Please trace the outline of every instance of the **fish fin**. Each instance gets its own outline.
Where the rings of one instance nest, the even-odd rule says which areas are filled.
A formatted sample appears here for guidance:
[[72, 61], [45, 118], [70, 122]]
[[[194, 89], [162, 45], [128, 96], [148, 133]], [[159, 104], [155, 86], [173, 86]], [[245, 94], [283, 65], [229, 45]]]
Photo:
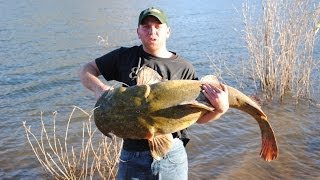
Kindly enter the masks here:
[[249, 98], [253, 101], [260, 107], [261, 107], [263, 103], [262, 102], [261, 98], [260, 98], [256, 95], [250, 95]]
[[173, 138], [172, 134], [165, 134], [163, 135], [158, 135], [154, 137], [150, 140], [148, 141], [152, 157], [157, 160], [159, 160], [167, 154], [171, 148], [173, 143]]
[[262, 144], [261, 147], [260, 155], [264, 160], [269, 162], [272, 160], [276, 159], [278, 155], [278, 149], [276, 139], [274, 135], [274, 133], [271, 126], [267, 120], [267, 118], [266, 116], [262, 116], [258, 121], [261, 131]]
[[178, 105], [187, 105], [191, 107], [194, 107], [204, 109], [210, 111], [214, 111], [214, 109], [216, 108], [212, 107], [212, 105], [208, 103], [208, 104], [197, 102], [199, 101], [194, 101], [190, 102], [183, 102]]
[[104, 132], [103, 130], [99, 130], [103, 133], [102, 134], [110, 138], [110, 139], [114, 139], [113, 138], [112, 134]]
[[146, 66], [143, 66], [138, 70], [137, 75], [137, 85], [150, 84], [152, 84], [157, 83], [162, 81], [162, 77], [160, 76], [158, 72], [151, 68]]
[[219, 80], [218, 80], [217, 76], [211, 75], [207, 75], [203, 77], [199, 80], [202, 82], [213, 82], [219, 84]]
[[110, 133], [108, 133], [106, 134], [104, 135], [108, 137], [111, 139], [113, 139], [113, 137]]

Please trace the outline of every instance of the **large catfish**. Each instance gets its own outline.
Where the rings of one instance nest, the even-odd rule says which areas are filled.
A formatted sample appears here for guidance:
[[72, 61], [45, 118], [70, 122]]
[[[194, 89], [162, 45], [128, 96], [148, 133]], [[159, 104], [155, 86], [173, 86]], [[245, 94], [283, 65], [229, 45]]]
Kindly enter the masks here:
[[[200, 81], [196, 80], [177, 80], [161, 81], [161, 76], [151, 68], [143, 67], [138, 74], [136, 86], [126, 87], [119, 87], [106, 92], [100, 97], [95, 106], [94, 117], [97, 128], [104, 134], [109, 136], [112, 133], [121, 138], [139, 139], [147, 139], [149, 143], [151, 154], [155, 159], [159, 159], [165, 155], [172, 146], [173, 138], [171, 133], [179, 131], [188, 127], [195, 123], [201, 117], [214, 109], [202, 92], [202, 84], [206, 83], [211, 84], [217, 88], [221, 88], [220, 84], [217, 79], [212, 76], [207, 76]], [[258, 123], [261, 131], [262, 141], [262, 146], [260, 154], [264, 160], [270, 161], [276, 158], [278, 154], [278, 150], [276, 140], [272, 128], [267, 119], [266, 115], [261, 109], [257, 103], [247, 96], [234, 88], [227, 86], [229, 94], [229, 104], [231, 108], [235, 108], [245, 112], [253, 116]]]

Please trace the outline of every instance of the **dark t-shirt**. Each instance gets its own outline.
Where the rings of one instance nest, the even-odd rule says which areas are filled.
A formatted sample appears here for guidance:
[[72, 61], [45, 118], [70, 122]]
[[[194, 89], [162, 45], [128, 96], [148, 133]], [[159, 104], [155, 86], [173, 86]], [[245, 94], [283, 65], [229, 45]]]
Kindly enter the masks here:
[[[163, 78], [168, 80], [181, 79], [196, 79], [195, 71], [192, 65], [174, 52], [171, 53], [175, 54], [170, 58], [159, 58], [147, 53], [143, 50], [142, 46], [135, 46], [128, 48], [122, 47], [111, 52], [95, 60], [100, 72], [106, 80], [115, 80], [124, 83], [130, 86], [136, 85], [136, 72], [144, 65], [145, 65], [157, 71]], [[148, 144], [146, 140], [139, 140], [125, 139], [123, 147], [127, 150], [132, 150], [141, 151], [148, 150]], [[185, 145], [189, 140], [187, 137], [186, 130], [181, 131], [183, 132], [174, 133], [174, 136], [177, 136], [181, 138]]]

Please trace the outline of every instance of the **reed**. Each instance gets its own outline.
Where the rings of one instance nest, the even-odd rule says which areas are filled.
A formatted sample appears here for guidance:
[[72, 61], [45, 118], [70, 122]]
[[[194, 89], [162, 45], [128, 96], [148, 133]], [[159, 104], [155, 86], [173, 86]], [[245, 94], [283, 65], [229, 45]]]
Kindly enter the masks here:
[[272, 99], [277, 96], [281, 101], [286, 94], [290, 94], [297, 98], [310, 98], [313, 85], [319, 84], [319, 78], [316, 83], [312, 76], [319, 67], [319, 61], [314, 60], [313, 53], [318, 29], [316, 28], [320, 20], [320, 6], [311, 0], [261, 0], [262, 10], [258, 9], [247, 0], [243, 4], [242, 9], [244, 28], [244, 35], [249, 55], [251, 70], [251, 76], [253, 80], [261, 89], [267, 99]]
[[[108, 138], [98, 132], [96, 127], [92, 125], [92, 113], [88, 113], [79, 107], [74, 107], [65, 126], [66, 128], [63, 139], [58, 137], [61, 135], [57, 132], [56, 123], [57, 112], [53, 112], [53, 125], [45, 125], [43, 118], [43, 114], [41, 112], [41, 131], [39, 136], [32, 132], [30, 126], [27, 126], [25, 121], [23, 124], [28, 141], [36, 157], [45, 170], [47, 172], [55, 179], [115, 179], [116, 177], [122, 140], [114, 137], [113, 139]], [[79, 119], [79, 117], [75, 118], [74, 117], [76, 113], [78, 115], [79, 109], [86, 118], [82, 125], [82, 136], [77, 137], [75, 132], [69, 132], [70, 128], [72, 125], [71, 119]], [[70, 145], [75, 143], [75, 146]]]

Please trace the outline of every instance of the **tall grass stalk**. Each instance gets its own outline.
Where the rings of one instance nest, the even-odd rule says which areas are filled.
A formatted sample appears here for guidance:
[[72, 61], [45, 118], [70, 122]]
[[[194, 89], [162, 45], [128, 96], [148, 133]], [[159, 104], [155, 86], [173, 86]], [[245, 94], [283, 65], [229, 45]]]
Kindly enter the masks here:
[[312, 84], [311, 74], [315, 69], [319, 68], [319, 63], [313, 59], [313, 54], [317, 31], [316, 27], [320, 21], [320, 9], [318, 4], [311, 0], [262, 0], [262, 11], [257, 10], [255, 6], [247, 0], [243, 4], [242, 8], [245, 31], [245, 38], [249, 55], [252, 75], [251, 76], [254, 80], [255, 84], [259, 84], [267, 99], [272, 99], [277, 96], [282, 100], [285, 94], [289, 93], [298, 99], [301, 98], [310, 98], [311, 94]]
[[[56, 122], [57, 112], [53, 112], [53, 125], [48, 127], [44, 124], [43, 115], [41, 112], [41, 130], [40, 137], [35, 135], [31, 130], [30, 126], [27, 126], [27, 122], [23, 122], [23, 126], [29, 143], [36, 157], [45, 170], [56, 179], [115, 179], [117, 172], [117, 167], [119, 160], [120, 151], [122, 144], [122, 140], [115, 138], [111, 139], [106, 137], [99, 132], [97, 134], [97, 129], [92, 127], [92, 113], [88, 113], [78, 107], [74, 107], [67, 122], [63, 140], [59, 137], [56, 131]], [[80, 111], [87, 119], [83, 124], [82, 133], [82, 137], [69, 137], [69, 130], [72, 125], [71, 119], [74, 119], [75, 113]], [[71, 143], [76, 145], [70, 147]], [[50, 131], [46, 130], [50, 128], [52, 129]]]

